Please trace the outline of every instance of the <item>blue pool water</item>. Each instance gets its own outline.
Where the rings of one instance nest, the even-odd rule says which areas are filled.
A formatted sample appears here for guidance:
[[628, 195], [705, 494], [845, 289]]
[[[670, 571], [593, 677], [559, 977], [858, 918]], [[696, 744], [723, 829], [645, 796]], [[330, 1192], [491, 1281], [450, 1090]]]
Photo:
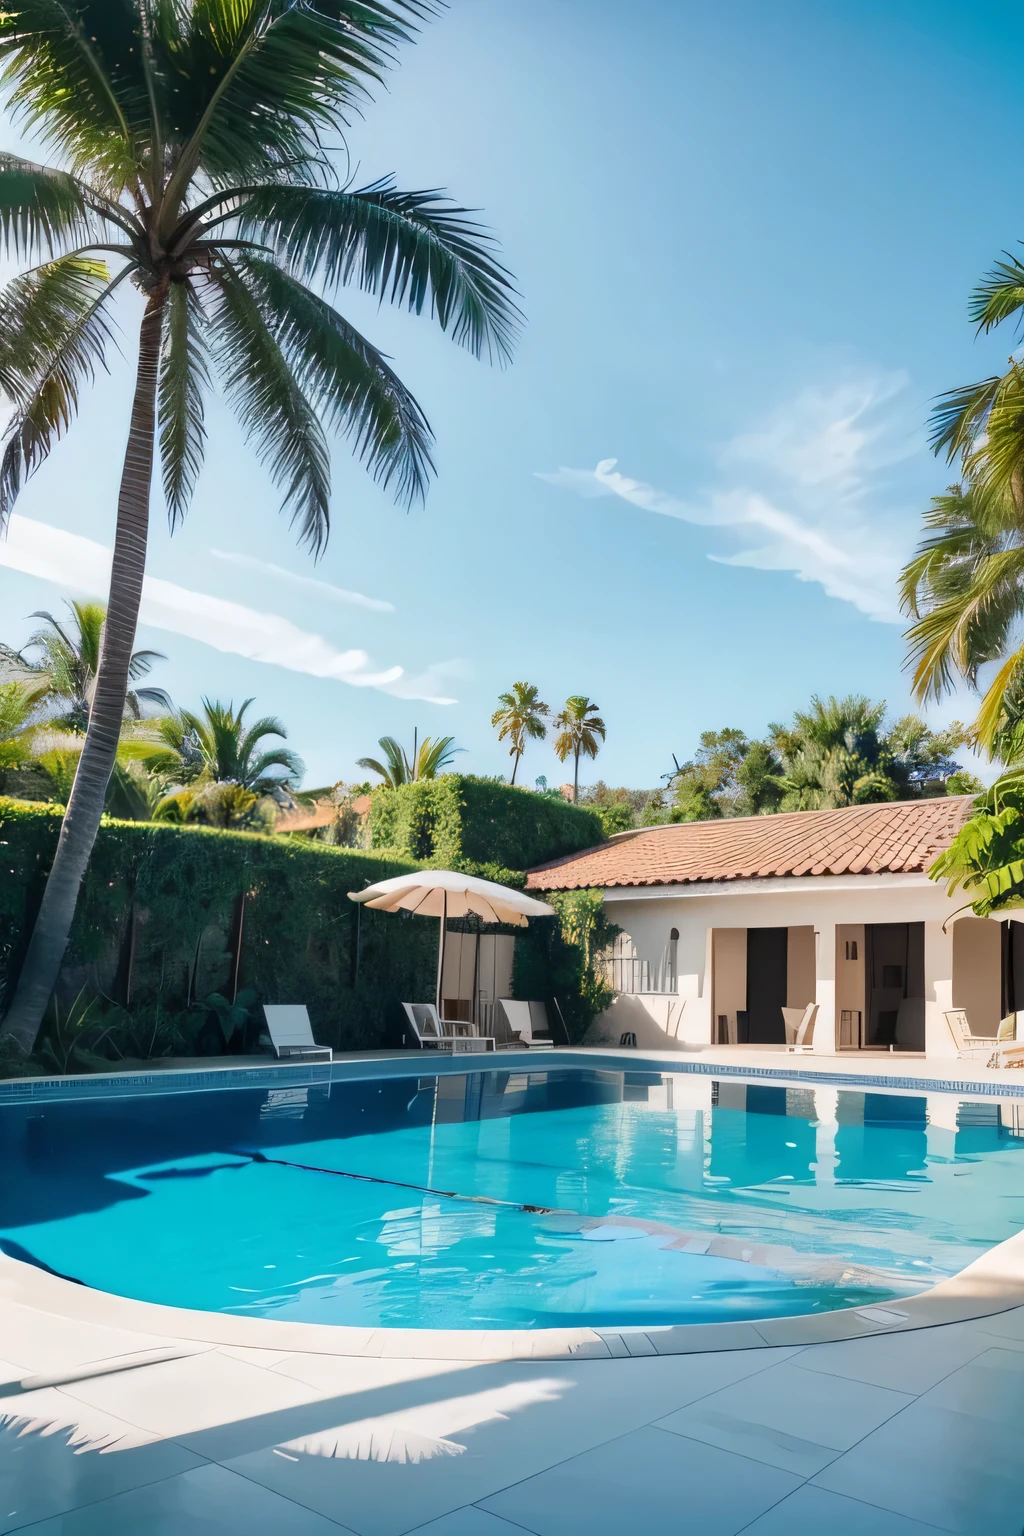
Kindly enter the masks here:
[[1024, 1141], [1015, 1106], [825, 1088], [790, 1088], [678, 1075], [563, 1069], [525, 1074], [505, 1071], [339, 1082], [304, 1089], [241, 1089], [0, 1109], [0, 1247], [93, 1287], [149, 1301], [243, 1315], [339, 1324], [474, 1328], [657, 1324], [780, 1316], [875, 1302], [924, 1290], [1024, 1226]]

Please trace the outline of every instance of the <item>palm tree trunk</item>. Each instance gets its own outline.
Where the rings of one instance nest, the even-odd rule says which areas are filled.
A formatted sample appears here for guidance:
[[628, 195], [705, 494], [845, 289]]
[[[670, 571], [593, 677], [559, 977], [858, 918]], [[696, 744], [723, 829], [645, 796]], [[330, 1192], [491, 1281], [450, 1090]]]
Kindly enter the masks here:
[[580, 750], [577, 746], [574, 753], [574, 788], [573, 803], [578, 804], [578, 780], [579, 760]]
[[150, 295], [141, 325], [137, 379], [119, 494], [107, 613], [86, 738], [62, 824], [57, 848], [14, 997], [1, 1031], [28, 1052], [32, 1050], [65, 953], [80, 888], [97, 833], [120, 736], [145, 568], [156, 417], [156, 397], [165, 292]]
[[511, 778], [511, 785], [515, 786], [516, 775], [521, 754], [519, 753], [514, 753], [514, 759], [513, 770]]

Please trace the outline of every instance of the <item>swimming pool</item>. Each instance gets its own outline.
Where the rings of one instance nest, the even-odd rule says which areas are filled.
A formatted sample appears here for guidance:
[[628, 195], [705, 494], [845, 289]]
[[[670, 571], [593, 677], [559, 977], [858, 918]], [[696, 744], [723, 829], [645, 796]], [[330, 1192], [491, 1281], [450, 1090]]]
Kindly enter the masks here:
[[877, 1302], [928, 1289], [1024, 1226], [1024, 1104], [745, 1082], [679, 1073], [601, 1071], [579, 1067], [532, 1072], [489, 1071], [329, 1082], [304, 1088], [237, 1088], [153, 1098], [129, 1097], [0, 1108], [0, 1248], [86, 1285], [136, 1299], [243, 1316], [352, 1325], [477, 1329], [677, 1324], [798, 1315]]

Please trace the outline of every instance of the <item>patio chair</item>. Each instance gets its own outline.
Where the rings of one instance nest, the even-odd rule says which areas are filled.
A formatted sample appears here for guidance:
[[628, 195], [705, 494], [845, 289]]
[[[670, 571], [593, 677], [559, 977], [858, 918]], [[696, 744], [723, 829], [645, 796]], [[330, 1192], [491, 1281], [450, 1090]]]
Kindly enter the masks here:
[[956, 1044], [958, 1058], [967, 1058], [982, 1053], [989, 1057], [993, 1055], [997, 1037], [987, 1036], [976, 1036], [972, 1034], [966, 1011], [961, 1009], [944, 1011], [944, 1017]]
[[493, 1037], [480, 1036], [470, 1022], [459, 1020], [452, 1021], [439, 1019], [435, 1003], [402, 1003], [414, 1039], [421, 1049], [433, 1049], [449, 1051], [456, 1053], [494, 1050], [495, 1044]]
[[332, 1048], [318, 1046], [314, 1039], [306, 1005], [264, 1005], [263, 1010], [270, 1042], [278, 1059], [289, 1059], [297, 1057], [318, 1057], [333, 1060]]
[[497, 1005], [507, 1021], [509, 1029], [518, 1037], [518, 1042], [523, 1046], [533, 1050], [553, 1048], [545, 1005], [541, 1002], [507, 999], [498, 999]]
[[783, 1007], [782, 1011], [786, 1036], [786, 1048], [788, 1052], [801, 1053], [813, 1051], [813, 1034], [819, 1004], [811, 1002], [802, 1009]]
[[1024, 1067], [1024, 1041], [1018, 1041], [1017, 1035], [1018, 1013], [1014, 1012], [1001, 1019], [995, 1040], [995, 1047], [986, 1063], [991, 1068], [1008, 1067]]

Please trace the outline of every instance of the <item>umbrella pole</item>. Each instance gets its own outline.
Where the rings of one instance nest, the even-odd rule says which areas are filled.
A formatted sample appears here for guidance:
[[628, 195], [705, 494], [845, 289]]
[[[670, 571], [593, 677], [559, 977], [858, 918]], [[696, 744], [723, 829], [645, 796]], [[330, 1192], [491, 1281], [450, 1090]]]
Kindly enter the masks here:
[[440, 922], [439, 947], [436, 992], [436, 1008], [439, 1021], [442, 1017], [442, 997], [443, 969], [445, 953], [447, 913], [447, 894], [445, 890], [442, 894], [442, 912]]

